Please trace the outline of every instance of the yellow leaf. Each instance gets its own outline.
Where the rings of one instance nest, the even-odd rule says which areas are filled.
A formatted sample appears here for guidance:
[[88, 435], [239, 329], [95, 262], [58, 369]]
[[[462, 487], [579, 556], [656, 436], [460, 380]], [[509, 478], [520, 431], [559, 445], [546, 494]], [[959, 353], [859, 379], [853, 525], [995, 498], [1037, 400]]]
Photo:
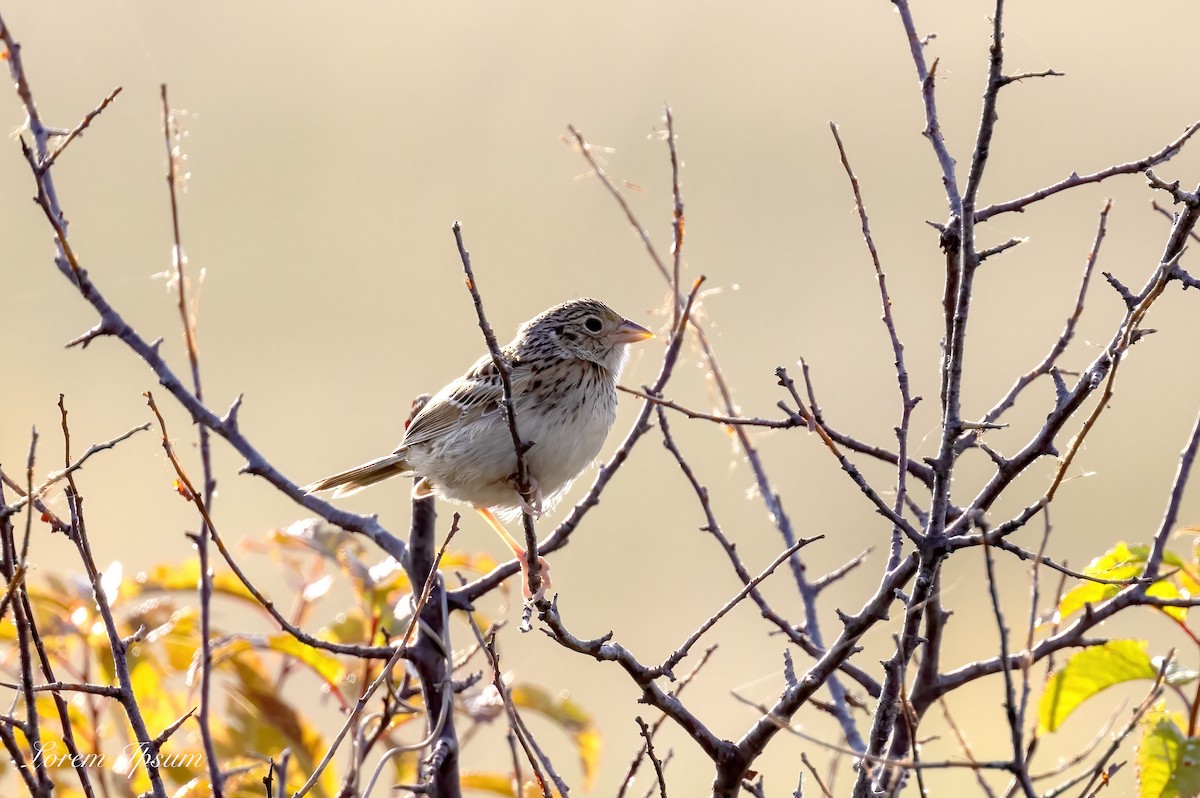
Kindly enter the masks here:
[[516, 684], [510, 691], [514, 705], [542, 714], [572, 736], [581, 761], [584, 789], [591, 789], [598, 771], [601, 742], [599, 732], [595, 729], [590, 715], [564, 693], [556, 697], [540, 686], [529, 684]]
[[265, 650], [278, 652], [308, 667], [332, 688], [336, 690], [345, 676], [345, 667], [329, 652], [314, 648], [297, 640], [286, 632], [268, 636], [256, 635], [240, 635], [217, 641], [213, 647], [213, 656], [232, 657], [249, 650]]
[[460, 776], [460, 788], [479, 791], [511, 798], [519, 798], [514, 791], [514, 780], [511, 773], [481, 772], [463, 771]]
[[[196, 592], [200, 574], [198, 559], [194, 559], [180, 563], [160, 564], [147, 571], [139, 573], [136, 578], [137, 590], [130, 592], [173, 591], [183, 591]], [[242, 600], [258, 606], [258, 602], [241, 581], [232, 572], [216, 572], [212, 578], [214, 595], [223, 595]]]

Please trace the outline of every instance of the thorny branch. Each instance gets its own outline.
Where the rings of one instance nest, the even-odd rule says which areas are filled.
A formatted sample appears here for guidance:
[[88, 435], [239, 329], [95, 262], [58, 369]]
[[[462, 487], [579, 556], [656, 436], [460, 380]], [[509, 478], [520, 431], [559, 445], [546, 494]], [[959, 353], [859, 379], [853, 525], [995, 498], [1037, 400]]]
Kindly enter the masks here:
[[[945, 256], [945, 335], [940, 374], [941, 415], [936, 455], [923, 461], [910, 454], [909, 427], [918, 399], [911, 391], [884, 270], [872, 236], [862, 193], [837, 127], [831, 125], [875, 274], [901, 401], [895, 453], [829, 428], [816, 404], [806, 368], [807, 403], [783, 369], [777, 374], [791, 401], [782, 420], [744, 417], [735, 403], [696, 308], [699, 279], [685, 296], [681, 282], [685, 219], [674, 115], [664, 108], [672, 187], [670, 265], [573, 126], [571, 140], [624, 212], [671, 291], [672, 332], [656, 381], [636, 394], [643, 402], [634, 425], [582, 500], [539, 547], [530, 513], [525, 514], [531, 590], [539, 588], [538, 553], [563, 547], [655, 419], [668, 449], [695, 492], [708, 531], [722, 547], [743, 587], [658, 665], [646, 665], [609, 634], [587, 641], [568, 631], [554, 599], [536, 604], [547, 634], [565, 649], [602, 662], [616, 662], [662, 718], [650, 726], [638, 719], [644, 742], [629, 774], [649, 755], [661, 795], [668, 791], [653, 745], [654, 734], [668, 718], [714, 762], [713, 796], [765, 793], [750, 766], [820, 688], [827, 688], [848, 746], [829, 745], [859, 760], [855, 796], [900, 789], [906, 772], [961, 767], [1007, 771], [1025, 796], [1036, 795], [1028, 765], [1036, 741], [1023, 738], [1029, 667], [1066, 648], [1094, 645], [1096, 627], [1129, 607], [1198, 607], [1200, 597], [1161, 598], [1149, 591], [1161, 579], [1167, 539], [1178, 523], [1182, 499], [1200, 444], [1200, 417], [1186, 445], [1141, 578], [1109, 581], [1072, 570], [1046, 556], [1046, 536], [1036, 554], [1006, 539], [1049, 506], [1081, 446], [1112, 398], [1120, 365], [1147, 330], [1145, 318], [1171, 282], [1200, 287], [1179, 262], [1200, 218], [1200, 191], [1186, 191], [1150, 171], [1179, 152], [1200, 124], [1146, 158], [1069, 178], [1015, 199], [978, 207], [995, 135], [1000, 91], [1028, 79], [1062, 75], [1053, 69], [1015, 74], [1004, 73], [1004, 0], [995, 0], [981, 117], [963, 185], [937, 115], [937, 60], [929, 63], [907, 0], [894, 0], [916, 69], [927, 137], [935, 155], [950, 214], [939, 241]], [[10, 71], [29, 122], [21, 147], [37, 186], [36, 200], [55, 235], [57, 267], [99, 315], [95, 325], [68, 344], [85, 347], [98, 337], [115, 336], [135, 352], [198, 426], [204, 483], [194, 486], [171, 446], [162, 415], [149, 396], [168, 459], [201, 517], [201, 618], [208, 618], [207, 540], [211, 538], [233, 571], [282, 628], [309, 645], [386, 664], [364, 693], [300, 797], [313, 785], [375, 692], [403, 656], [416, 662], [429, 711], [427, 739], [386, 753], [378, 768], [399, 750], [432, 747], [420, 793], [458, 795], [458, 742], [453, 728], [449, 613], [469, 608], [518, 569], [512, 561], [453, 591], [443, 589], [432, 552], [433, 503], [417, 509], [409, 547], [374, 518], [347, 513], [303, 492], [255, 449], [238, 424], [239, 396], [222, 417], [209, 409], [202, 394], [193, 315], [188, 300], [177, 201], [177, 143], [165, 87], [162, 91], [179, 307], [193, 384], [189, 390], [159, 355], [159, 341], [148, 342], [107, 302], [71, 244], [51, 171], [66, 150], [118, 96], [118, 87], [65, 134], [47, 127], [38, 113], [15, 39], [0, 18]], [[1082, 315], [1112, 203], [1104, 206], [1073, 309], [1049, 352], [978, 421], [962, 412], [967, 330], [977, 292], [973, 278], [985, 258], [999, 258], [1024, 238], [980, 250], [975, 228], [998, 214], [1022, 210], [1067, 189], [1132, 173], [1145, 173], [1150, 185], [1180, 205], [1162, 255], [1141, 289], [1134, 292], [1106, 273], [1127, 308], [1105, 348], [1076, 376], [1059, 368]], [[187, 714], [154, 739], [140, 715], [123, 658], [131, 639], [120, 639], [91, 555], [75, 474], [88, 458], [149, 426], [143, 425], [72, 460], [64, 406], [65, 468], [35, 486], [32, 445], [23, 487], [5, 473], [0, 484], [0, 540], [7, 588], [0, 609], [11, 608], [17, 625], [25, 719], [0, 717], [0, 738], [31, 795], [50, 795], [51, 774], [25, 756], [17, 739], [40, 740], [34, 695], [50, 691], [68, 727], [62, 692], [83, 692], [120, 701], [140, 742], [157, 749]], [[222, 437], [247, 460], [241, 471], [261, 476], [296, 502], [345, 529], [367, 536], [404, 565], [419, 557], [424, 583], [406, 634], [395, 647], [347, 646], [317, 640], [290, 623], [250, 584], [219, 537], [210, 515], [214, 484], [208, 447], [210, 431]], [[797, 551], [817, 538], [798, 538], [748, 433], [749, 428], [808, 428], [816, 434], [892, 528], [891, 551], [877, 588], [855, 616], [837, 611], [843, 627], [830, 645], [823, 641], [816, 599], [826, 587], [865, 560], [865, 553], [824, 576], [811, 578]], [[815, 660], [798, 677], [789, 655], [782, 691], [735, 742], [724, 739], [678, 696], [689, 676], [669, 691], [663, 683], [709, 630], [743, 599], [751, 598], [766, 619]], [[41, 643], [24, 583], [33, 507], [47, 515], [54, 528], [70, 532], [86, 567], [116, 662], [117, 687], [56, 679]], [[759, 577], [752, 576], [721, 526], [696, 469], [685, 459], [668, 426], [667, 409], [729, 428], [746, 456], [755, 484], [785, 545], [782, 553]], [[1012, 758], [978, 760], [960, 737], [968, 762], [930, 761], [918, 755], [918, 727], [927, 708], [964, 684], [1001, 673]], [[940, 588], [942, 568], [959, 549], [982, 544], [993, 612], [1001, 636], [1000, 654], [943, 671], [940, 656], [949, 617]], [[1037, 568], [1043, 564], [1068, 577], [1114, 585], [1115, 594], [1035, 640]], [[1034, 561], [1035, 599], [1023, 651], [1010, 651], [992, 552], [996, 550]], [[1057, 391], [1044, 423], [1018, 452], [1004, 455], [982, 440], [1034, 380], [1049, 375]], [[720, 395], [720, 410], [702, 413], [663, 396], [688, 327], [694, 330], [701, 357]], [[1058, 456], [1057, 442], [1083, 415], [1088, 401], [1096, 402], [1069, 443], [1046, 493], [1002, 523], [991, 525], [986, 516], [1027, 468], [1043, 457]], [[458, 225], [454, 230], [479, 322], [504, 384], [507, 420], [517, 454], [517, 487], [529, 502], [530, 486], [507, 373], [485, 314]], [[759, 583], [787, 559], [791, 566], [806, 620], [799, 627], [778, 614], [765, 599]], [[881, 680], [853, 659], [865, 634], [888, 621], [893, 604], [903, 608], [892, 657], [883, 663]], [[996, 470], [967, 504], [956, 504], [951, 494], [958, 457], [973, 447], [988, 454]], [[860, 737], [838, 670], [877, 700], [868, 741]], [[890, 463], [897, 469], [891, 496], [872, 485], [843, 451]], [[536, 772], [545, 766], [559, 793], [567, 790], [512, 708], [509, 719]], [[65, 478], [71, 523], [54, 517], [41, 501], [48, 487]], [[201, 720], [215, 795], [220, 794], [222, 774], [207, 733], [207, 688], [202, 688]], [[1135, 726], [1131, 723], [1086, 775], [1094, 782], [1113, 770], [1105, 765]], [[18, 547], [11, 517], [26, 511], [26, 541]], [[1162, 692], [1165, 664], [1153, 691], [1134, 716], [1135, 722]], [[910, 476], [930, 491], [927, 507], [908, 490]], [[157, 769], [150, 772], [155, 796], [166, 795]], [[48, 683], [33, 684], [34, 653]], [[488, 651], [503, 696], [493, 639]], [[203, 681], [208, 677], [208, 633], [205, 625]], [[2, 500], [4, 485], [20, 494], [11, 504]], [[1055, 796], [1079, 781], [1073, 779], [1048, 793]], [[93, 795], [86, 774], [79, 775], [85, 794]], [[1019, 696], [1013, 670], [1023, 671]]]

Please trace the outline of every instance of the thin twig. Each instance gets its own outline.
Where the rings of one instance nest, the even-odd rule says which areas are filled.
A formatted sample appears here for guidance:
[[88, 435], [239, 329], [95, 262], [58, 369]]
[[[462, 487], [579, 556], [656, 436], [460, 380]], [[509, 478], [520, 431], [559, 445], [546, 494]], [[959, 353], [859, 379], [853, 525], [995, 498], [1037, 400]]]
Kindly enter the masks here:
[[803, 547], [825, 537], [821, 535], [810, 538], [802, 538], [775, 558], [762, 572], [744, 585], [742, 589], [724, 604], [721, 608], [711, 615], [677, 648], [656, 668], [650, 671], [671, 676], [674, 666], [685, 658], [693, 645], [710, 629], [767, 578], [786, 560]]
[[[938, 700], [945, 720], [955, 738], [968, 761], [977, 764], [978, 762], [966, 738], [950, 713], [948, 704], [943, 697]], [[984, 777], [982, 768], [976, 767], [973, 771], [977, 782], [981, 789], [988, 798], [996, 798], [995, 794]]]
[[982, 548], [984, 555], [993, 615], [995, 619], [999, 633], [1000, 652], [1005, 691], [1004, 707], [1010, 734], [1013, 756], [1013, 775], [1024, 792], [1027, 798], [1037, 798], [1037, 793], [1031, 781], [1025, 758], [1023, 738], [1023, 729], [1008, 654], [1008, 629], [1002, 611], [991, 548], [985, 544]]
[[[372, 695], [389, 678], [392, 668], [404, 657], [410, 639], [419, 622], [421, 613], [429, 599], [438, 576], [438, 565], [457, 529], [457, 521], [451, 527], [446, 539], [435, 557], [427, 578], [412, 606], [412, 614], [406, 631], [390, 658], [377, 676], [358, 699], [346, 720], [327, 749], [326, 753], [306, 782], [291, 798], [303, 798], [317, 782], [350, 728], [355, 724]], [[415, 744], [403, 746], [392, 750], [422, 750], [436, 737], [441, 725], [450, 709], [451, 692], [447, 690], [445, 703], [439, 710], [438, 720], [430, 718], [431, 732], [425, 739]], [[387, 758], [386, 754], [381, 760], [363, 798], [369, 794]]]
[[523, 514], [526, 548], [525, 558], [528, 566], [528, 589], [532, 596], [539, 596], [542, 591], [541, 567], [538, 557], [538, 544], [532, 509], [534, 500], [531, 481], [525, 454], [537, 442], [525, 442], [519, 434], [512, 386], [511, 371], [485, 313], [471, 264], [470, 254], [464, 245], [460, 222], [455, 221], [452, 228], [466, 277], [466, 285], [473, 301], [479, 324], [493, 362], [501, 381], [506, 421], [511, 435], [516, 459], [516, 487], [525, 505]]
[[1180, 152], [1184, 145], [1200, 128], [1200, 122], [1195, 122], [1186, 128], [1182, 135], [1158, 151], [1138, 160], [1111, 166], [1093, 173], [1081, 176], [1074, 172], [1062, 180], [1018, 198], [988, 206], [975, 212], [975, 222], [982, 223], [999, 214], [1015, 211], [1019, 212], [1034, 203], [1065, 190], [1079, 186], [1102, 181], [1114, 176], [1126, 174], [1142, 174], [1149, 168], [1167, 161]]
[[639, 727], [640, 733], [645, 741], [645, 747], [646, 753], [654, 769], [659, 789], [660, 798], [667, 798], [667, 794], [665, 778], [663, 771], [663, 763], [656, 757], [653, 745], [651, 731], [645, 722], [640, 716], [636, 716], [635, 721]]
[[[1083, 311], [1088, 289], [1102, 243], [1106, 235], [1108, 217], [1113, 202], [1109, 197], [1101, 210], [1092, 246], [1087, 256], [1074, 307], [1067, 319], [1062, 331], [1043, 359], [1018, 379], [1005, 396], [984, 415], [984, 422], [994, 422], [1014, 404], [1019, 394], [1038, 377], [1049, 374], [1073, 338], [1079, 320]], [[963, 451], [977, 440], [979, 434], [972, 432], [961, 439], [957, 447]]]
[[[45, 495], [49, 488], [82, 468], [93, 455], [112, 448], [138, 433], [149, 429], [152, 422], [147, 422], [105, 442], [90, 445], [87, 450], [74, 461], [68, 464], [62, 469], [51, 472], [43, 482], [30, 493], [22, 489], [22, 497], [0, 508], [0, 517], [14, 514], [29, 504], [31, 495], [35, 500]], [[12, 487], [18, 487], [6, 477], [4, 481]]]
[[[651, 428], [649, 419], [654, 407], [648, 402], [641, 409], [625, 438], [612, 457], [598, 469], [597, 476], [588, 492], [574, 507], [567, 516], [539, 546], [539, 553], [550, 553], [566, 545], [586, 514], [598, 503], [607, 485], [627, 460], [634, 446]], [[674, 372], [693, 305], [705, 278], [701, 276], [694, 283], [681, 316], [681, 323], [674, 328], [665, 351], [658, 375], [649, 390], [656, 395], [663, 390]], [[466, 609], [473, 600], [485, 594], [520, 569], [515, 559], [497, 567], [487, 574], [451, 592], [448, 597], [451, 606], [458, 609]]]
[[[885, 276], [870, 228], [868, 217], [857, 177], [850, 163], [836, 124], [830, 121], [830, 128], [839, 152], [841, 162], [849, 180], [861, 226], [862, 235], [872, 262], [878, 285], [882, 310], [882, 320], [888, 333], [892, 348], [898, 388], [901, 401], [900, 424], [895, 428], [898, 444], [897, 460], [900, 465], [908, 462], [908, 436], [911, 414], [921, 399], [911, 394], [908, 374], [904, 359], [904, 347], [899, 337], [892, 311], [892, 300], [889, 293]], [[896, 494], [893, 506], [894, 515], [901, 516], [907, 492], [907, 468], [903, 465], [897, 468]], [[895, 568], [901, 557], [903, 541], [901, 525], [893, 524], [889, 568]]]
[[[641, 390], [618, 385], [618, 390], [676, 411], [691, 419], [706, 420], [731, 427], [745, 426], [778, 429], [809, 428], [807, 422], [799, 415], [790, 412], [784, 419], [769, 419], [757, 417], [733, 416], [697, 411], [672, 400], [655, 396]], [[857, 453], [864, 454], [891, 465], [899, 465], [900, 459], [896, 453], [859, 440], [830, 427], [810, 405], [809, 409], [825, 431], [836, 444]], [[927, 485], [932, 482], [932, 470], [925, 464], [909, 459], [906, 466], [908, 473]]]
[[64, 136], [62, 140], [48, 156], [40, 163], [40, 168], [43, 173], [51, 168], [62, 152], [78, 137], [84, 132], [94, 119], [108, 107], [122, 91], [122, 86], [117, 86], [102, 100], [100, 104], [86, 114], [80, 122]]
[[801, 760], [803, 764], [808, 770], [816, 782], [824, 798], [834, 798], [832, 794], [823, 781], [805, 752], [801, 752]]
[[[640, 765], [647, 753], [647, 746], [642, 743], [633, 758], [617, 791], [615, 798], [623, 798], [627, 790], [632, 784]], [[675, 696], [680, 695], [710, 659], [717, 648], [716, 643], [705, 650], [697, 662], [689, 672], [679, 679], [674, 691]], [[650, 736], [653, 737], [669, 717], [665, 714], [661, 714], [658, 718], [650, 727]]]
[[[534, 777], [544, 796], [548, 798], [551, 794], [549, 785], [540, 767], [538, 759], [527, 738], [522, 732], [522, 726], [518, 724], [519, 714], [504, 679], [499, 663], [499, 654], [495, 642], [495, 627], [491, 629], [486, 637], [480, 628], [474, 614], [467, 612], [467, 618], [480, 647], [486, 653], [493, 676], [492, 682], [501, 698], [509, 725], [509, 737], [519, 744], [534, 773]], [[514, 747], [514, 776], [519, 792], [522, 788], [520, 773], [520, 764], [516, 757]]]
[[[666, 134], [672, 173], [672, 189], [674, 204], [673, 208], [672, 227], [673, 233], [671, 251], [672, 257], [672, 295], [680, 298], [682, 289], [681, 282], [682, 249], [685, 228], [684, 205], [681, 192], [680, 163], [676, 149], [676, 138], [673, 115], [669, 104], [664, 104], [664, 115], [666, 126]], [[682, 307], [676, 300], [672, 305], [672, 327], [677, 326]]]
[[310, 635], [289, 622], [278, 610], [254, 585], [230, 553], [209, 514], [203, 497], [198, 493], [179, 460], [171, 443], [164, 419], [150, 392], [146, 392], [147, 403], [159, 423], [162, 445], [177, 476], [178, 483], [186, 499], [194, 503], [208, 531], [210, 537], [233, 572], [255, 599], [279, 625], [281, 629], [303, 643], [312, 647], [363, 658], [393, 660], [395, 653], [395, 648], [345, 644], [322, 640]]
[[[181, 179], [178, 173], [181, 135], [168, 101], [167, 86], [164, 82], [161, 86], [162, 125], [167, 158], [167, 176], [173, 239], [172, 262], [177, 290], [177, 301], [192, 378], [193, 392], [198, 402], [204, 402], [194, 316], [189, 306], [187, 292], [188, 279], [185, 273], [186, 258], [181, 241], [177, 186]], [[201, 566], [197, 587], [200, 613], [200, 701], [198, 721], [213, 798], [223, 798], [223, 779], [210, 723], [212, 670], [211, 619], [212, 579], [208, 567], [208, 529], [203, 521], [200, 535], [193, 536]], [[209, 429], [203, 425], [198, 425], [199, 448], [203, 472], [204, 506], [211, 510], [216, 486], [211, 463]]]
[[[117, 678], [121, 694], [118, 698], [133, 730], [139, 748], [143, 753], [152, 791], [156, 798], [166, 798], [166, 791], [156, 759], [157, 751], [134, 692], [127, 655], [128, 643], [120, 635], [91, 548], [83, 512], [83, 498], [78, 490], [73, 473], [69, 473], [67, 493], [74, 533], [73, 540], [85, 568], [97, 608], [100, 614], [113, 658], [113, 670]], [[71, 463], [68, 415], [63, 399], [60, 395], [59, 403], [64, 444], [64, 463]]]

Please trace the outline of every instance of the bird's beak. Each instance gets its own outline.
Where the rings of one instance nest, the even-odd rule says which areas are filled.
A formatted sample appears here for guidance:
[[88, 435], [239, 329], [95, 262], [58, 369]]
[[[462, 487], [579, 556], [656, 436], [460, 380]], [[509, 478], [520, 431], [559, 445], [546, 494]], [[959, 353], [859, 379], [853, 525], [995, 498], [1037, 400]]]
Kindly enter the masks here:
[[617, 343], [632, 343], [655, 337], [654, 333], [647, 329], [631, 321], [624, 320], [616, 329], [613, 334], [613, 340]]

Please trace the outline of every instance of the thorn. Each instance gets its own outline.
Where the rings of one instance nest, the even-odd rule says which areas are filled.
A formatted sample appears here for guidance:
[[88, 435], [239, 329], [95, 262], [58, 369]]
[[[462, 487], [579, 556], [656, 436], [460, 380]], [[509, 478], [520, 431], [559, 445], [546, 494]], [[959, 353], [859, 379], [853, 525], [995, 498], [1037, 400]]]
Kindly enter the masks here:
[[1137, 300], [1130, 290], [1113, 275], [1108, 270], [1101, 273], [1108, 282], [1121, 297], [1128, 309], [1132, 309], [1137, 304]]
[[100, 321], [94, 326], [82, 334], [67, 342], [63, 347], [68, 349], [79, 345], [84, 350], [96, 338], [107, 335], [111, 335], [115, 332], [106, 319]]
[[244, 393], [239, 393], [230, 406], [226, 414], [221, 420], [222, 424], [227, 426], [232, 430], [238, 429], [238, 414], [244, 398]]
[[980, 449], [986, 453], [993, 462], [999, 469], [1004, 470], [1010, 462], [995, 451], [985, 443], [979, 441], [978, 445]]
[[1068, 389], [1059, 367], [1053, 367], [1050, 371], [1050, 375], [1054, 383], [1056, 398], [1056, 410], [1062, 407], [1066, 401], [1068, 394]]
[[147, 629], [143, 623], [134, 633], [120, 641], [123, 647], [127, 649], [130, 645], [143, 641]]
[[1192, 276], [1185, 270], [1177, 264], [1173, 268], [1169, 276], [1170, 279], [1179, 280], [1183, 285], [1183, 290], [1190, 288], [1200, 288], [1200, 280]]

